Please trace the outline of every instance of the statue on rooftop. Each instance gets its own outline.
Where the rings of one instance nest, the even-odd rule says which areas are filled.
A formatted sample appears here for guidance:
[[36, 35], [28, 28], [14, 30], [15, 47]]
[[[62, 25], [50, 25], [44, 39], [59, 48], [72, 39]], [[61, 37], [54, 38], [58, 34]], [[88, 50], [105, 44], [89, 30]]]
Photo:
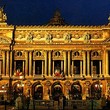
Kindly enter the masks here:
[[5, 7], [0, 7], [0, 22], [5, 22], [7, 19], [6, 12], [5, 14], [3, 10], [4, 8]]

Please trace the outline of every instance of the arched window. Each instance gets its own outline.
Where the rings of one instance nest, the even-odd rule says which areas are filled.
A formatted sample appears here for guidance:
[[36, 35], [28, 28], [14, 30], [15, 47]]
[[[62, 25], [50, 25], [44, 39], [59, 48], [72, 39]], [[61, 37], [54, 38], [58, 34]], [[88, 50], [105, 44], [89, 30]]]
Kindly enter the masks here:
[[22, 56], [22, 52], [20, 50], [18, 53], [17, 51], [17, 56]]
[[79, 52], [77, 50], [75, 53], [74, 51], [74, 56], [79, 56]]
[[56, 53], [55, 51], [55, 56], [60, 56], [60, 52], [58, 50]]
[[41, 56], [41, 52], [39, 50], [37, 53], [36, 51], [36, 56]]
[[97, 51], [95, 51], [94, 53], [93, 51], [93, 56], [98, 56], [99, 55]]

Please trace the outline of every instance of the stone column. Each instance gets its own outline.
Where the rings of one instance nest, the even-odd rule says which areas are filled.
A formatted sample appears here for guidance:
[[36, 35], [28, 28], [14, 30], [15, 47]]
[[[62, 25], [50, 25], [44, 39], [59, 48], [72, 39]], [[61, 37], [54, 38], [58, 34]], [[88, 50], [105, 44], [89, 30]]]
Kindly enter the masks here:
[[11, 78], [13, 74], [14, 74], [12, 70], [13, 66], [12, 67], [13, 63], [12, 64], [13, 60], [12, 56], [13, 58], [12, 53], [14, 51], [10, 51], [10, 76]]
[[54, 76], [54, 70], [55, 72], [54, 67], [54, 59], [53, 61], [53, 65], [52, 63], [53, 69], [52, 73], [53, 75], [51, 76]]
[[90, 51], [87, 51], [87, 76], [90, 76]]
[[103, 53], [103, 57], [102, 66], [103, 70], [102, 71], [104, 72], [101, 74], [105, 76], [106, 74], [106, 52], [104, 48]]
[[62, 71], [64, 67], [63, 66], [63, 60], [61, 60], [61, 71]]
[[33, 77], [35, 74], [35, 59], [33, 62]]
[[68, 76], [71, 76], [71, 58], [70, 51], [68, 51]]
[[1, 68], [2, 64], [2, 61], [0, 59], [0, 77], [2, 74], [2, 66]]
[[26, 76], [30, 75], [28, 73], [29, 64], [28, 66], [29, 62], [28, 57], [29, 59], [28, 51], [25, 51], [25, 76]]
[[91, 62], [91, 76], [93, 77], [94, 76], [93, 71], [93, 59]]
[[52, 72], [51, 66], [52, 68], [51, 64], [52, 66], [52, 55], [50, 50], [49, 52], [49, 64], [48, 68], [49, 72], [49, 76], [51, 76], [51, 70]]
[[24, 76], [25, 74], [25, 70], [24, 72], [25, 68], [25, 63], [23, 59], [23, 67], [22, 72]]
[[72, 60], [72, 76], [74, 76], [74, 60]]
[[83, 69], [82, 63], [82, 59], [80, 62], [80, 75], [82, 78], [82, 69], [83, 71], [82, 67]]
[[5, 72], [6, 68], [6, 55], [4, 54], [6, 54], [4, 50], [3, 53], [3, 76], [7, 75], [6, 74], [6, 70]]
[[34, 52], [30, 51], [29, 54], [29, 76], [32, 76], [32, 53]]
[[42, 75], [44, 75], [44, 60], [42, 60]]
[[108, 70], [109, 72], [108, 65], [108, 59], [109, 61], [108, 56], [108, 51], [106, 51], [106, 73], [105, 71], [107, 77], [108, 75]]
[[100, 77], [102, 74], [102, 63], [100, 59], [99, 63], [99, 67]]
[[14, 72], [16, 72], [16, 61], [14, 61]]
[[83, 75], [86, 76], [86, 51], [83, 51]]
[[48, 64], [47, 59], [48, 57], [47, 56], [48, 52], [46, 50], [45, 52], [45, 76], [47, 76], [48, 75], [47, 70], [48, 65], [47, 67]]
[[67, 54], [65, 50], [64, 53], [64, 75], [67, 76]]
[[10, 72], [9, 68], [10, 64], [9, 66], [10, 63], [9, 60], [10, 62], [9, 51], [7, 51], [6, 54], [7, 57], [6, 62], [6, 76], [9, 76]]

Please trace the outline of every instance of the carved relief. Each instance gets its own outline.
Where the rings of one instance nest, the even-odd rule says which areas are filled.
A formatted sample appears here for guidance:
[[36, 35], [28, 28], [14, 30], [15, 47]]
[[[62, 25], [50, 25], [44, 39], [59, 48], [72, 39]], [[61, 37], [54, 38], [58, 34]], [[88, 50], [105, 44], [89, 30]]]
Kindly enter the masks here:
[[91, 37], [92, 36], [88, 33], [84, 33], [83, 37], [84, 39], [84, 43], [90, 43]]
[[26, 39], [27, 37], [27, 42], [31, 43], [32, 41], [33, 43], [34, 34], [30, 32], [27, 36]]
[[52, 43], [52, 38], [53, 38], [51, 34], [47, 34], [45, 35], [46, 41], [46, 43]]
[[79, 39], [80, 37], [80, 35], [79, 34], [75, 34], [74, 37], [75, 39]]
[[9, 43], [9, 41], [7, 39], [1, 38], [0, 39], [0, 43]]
[[65, 34], [64, 35], [64, 39], [65, 43], [70, 43], [71, 42], [71, 38], [72, 38], [71, 34], [67, 33]]

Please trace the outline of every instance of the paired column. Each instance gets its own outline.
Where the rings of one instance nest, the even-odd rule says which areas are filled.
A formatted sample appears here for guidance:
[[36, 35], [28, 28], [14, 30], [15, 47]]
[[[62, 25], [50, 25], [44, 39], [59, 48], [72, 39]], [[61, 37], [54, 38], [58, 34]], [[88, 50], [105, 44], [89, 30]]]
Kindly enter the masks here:
[[6, 63], [5, 65], [6, 61], [6, 53], [7, 52], [3, 51], [3, 74], [5, 77], [6, 73], [5, 69], [6, 71]]
[[102, 62], [103, 66], [102, 64], [103, 72], [102, 74], [105, 76], [106, 74], [106, 65], [107, 67], [106, 62], [106, 52], [104, 48], [103, 55], [103, 61]]
[[9, 68], [10, 64], [9, 65], [10, 57], [9, 55], [10, 53], [8, 50], [6, 53], [7, 60], [6, 58], [6, 76], [9, 76], [10, 68], [9, 70], [10, 66]]
[[47, 66], [48, 68], [47, 64], [48, 62], [47, 61], [48, 57], [47, 56], [48, 52], [46, 50], [45, 52], [45, 75], [47, 76], [48, 75], [47, 72]]
[[51, 70], [52, 64], [52, 57], [51, 50], [49, 50], [49, 67], [48, 68], [49, 72], [49, 76], [51, 76], [51, 74], [52, 68]]
[[29, 62], [28, 60], [29, 54], [28, 56], [28, 51], [25, 51], [25, 75], [28, 76], [28, 72], [29, 64], [28, 66]]
[[82, 69], [82, 59], [80, 62], [80, 76], [82, 77], [83, 72]]
[[42, 77], [44, 74], [44, 60], [42, 60]]
[[53, 63], [52, 66], [53, 66], [52, 70], [53, 69], [52, 75], [53, 74], [52, 76], [54, 76], [54, 72], [55, 70], [54, 69], [54, 59], [52, 63]]
[[0, 77], [2, 74], [2, 61], [0, 61]]
[[71, 54], [70, 56], [71, 51], [68, 51], [68, 76], [71, 76]]
[[64, 73], [67, 77], [67, 54], [65, 50], [64, 53]]
[[72, 59], [72, 76], [74, 76], [74, 61]]
[[35, 74], [35, 59], [33, 62], [33, 77]]
[[90, 76], [90, 51], [87, 51], [87, 76]]
[[108, 66], [108, 51], [105, 52], [106, 58], [106, 65], [105, 63], [106, 67], [106, 71], [105, 72], [107, 77], [108, 75], [108, 69], [109, 71]]
[[12, 70], [13, 66], [12, 68], [13, 62], [12, 64], [13, 57], [12, 59], [13, 55], [12, 57], [13, 51], [10, 51], [10, 77], [14, 74]]
[[32, 57], [33, 51], [29, 51], [29, 76], [32, 76]]
[[99, 70], [100, 74], [99, 72], [100, 76], [102, 75], [102, 64], [100, 63], [102, 63], [100, 59], [99, 64]]
[[93, 59], [91, 62], [91, 72], [92, 78], [94, 76], [93, 69]]
[[86, 76], [86, 51], [83, 51], [83, 75]]

